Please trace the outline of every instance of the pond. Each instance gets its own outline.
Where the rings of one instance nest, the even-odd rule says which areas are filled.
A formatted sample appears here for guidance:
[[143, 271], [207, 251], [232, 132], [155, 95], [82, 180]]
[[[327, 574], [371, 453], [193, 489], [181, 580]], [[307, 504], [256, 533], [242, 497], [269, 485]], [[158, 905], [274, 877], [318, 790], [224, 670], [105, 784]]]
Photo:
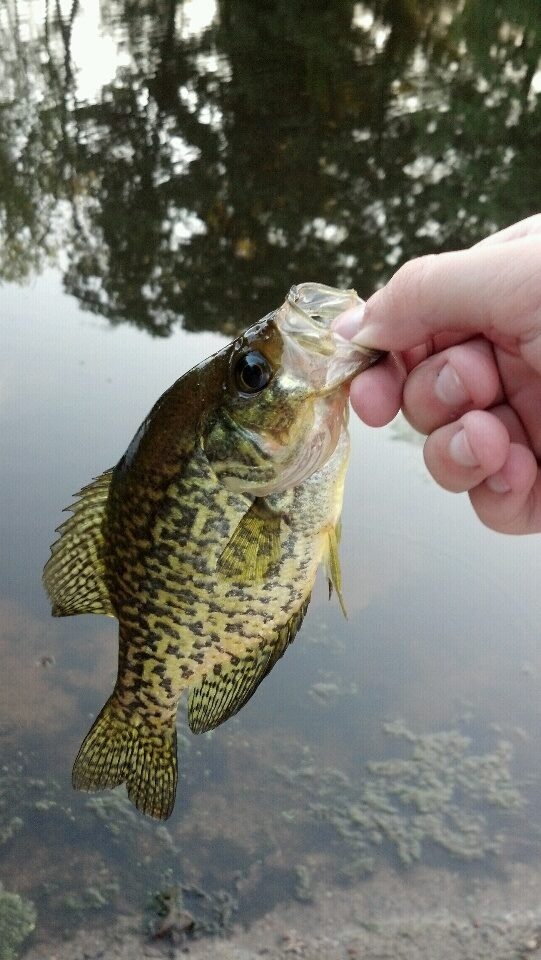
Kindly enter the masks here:
[[0, 5], [0, 421], [0, 655], [0, 960], [164, 956], [275, 958], [506, 958], [536, 953], [541, 925], [541, 748], [540, 541], [501, 537], [476, 522], [466, 497], [448, 495], [434, 485], [423, 467], [422, 440], [402, 419], [376, 432], [351, 419], [352, 456], [346, 486], [341, 550], [347, 621], [320, 581], [297, 640], [239, 715], [211, 733], [193, 737], [183, 714], [179, 720], [179, 786], [175, 811], [165, 825], [144, 818], [129, 804], [124, 790], [73, 793], [70, 771], [78, 746], [115, 683], [117, 622], [101, 616], [52, 619], [40, 577], [55, 531], [75, 492], [118, 460], [155, 400], [180, 375], [282, 302], [291, 284], [309, 280], [356, 289], [365, 298], [411, 256], [465, 246], [541, 207], [541, 9], [537, 0], [336, 0], [326, 3], [232, 0], [73, 1], [7, 0]]

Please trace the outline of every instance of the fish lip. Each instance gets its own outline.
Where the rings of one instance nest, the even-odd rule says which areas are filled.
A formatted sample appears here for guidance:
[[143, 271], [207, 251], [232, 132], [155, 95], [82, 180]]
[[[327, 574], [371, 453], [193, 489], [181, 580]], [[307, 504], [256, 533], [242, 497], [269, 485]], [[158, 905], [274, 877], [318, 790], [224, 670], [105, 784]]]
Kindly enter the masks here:
[[335, 340], [332, 329], [332, 322], [341, 312], [354, 305], [363, 305], [363, 301], [358, 296], [354, 290], [344, 290], [313, 282], [305, 282], [291, 287], [284, 303], [276, 313], [276, 323], [281, 334], [292, 336], [305, 348], [324, 355], [333, 355]]
[[388, 354], [384, 351], [378, 350], [351, 343], [335, 334], [334, 336], [337, 341], [336, 350], [328, 365], [325, 386], [321, 392], [322, 396], [329, 394], [338, 388], [349, 383], [357, 376], [380, 361]]
[[274, 319], [288, 349], [291, 367], [297, 366], [303, 371], [304, 377], [320, 396], [328, 395], [380, 360], [385, 354], [381, 351], [358, 345], [346, 340], [333, 330], [333, 322], [337, 316], [352, 306], [364, 307], [364, 302], [353, 289], [344, 290], [312, 282], [307, 282], [292, 286], [283, 305], [277, 310]]

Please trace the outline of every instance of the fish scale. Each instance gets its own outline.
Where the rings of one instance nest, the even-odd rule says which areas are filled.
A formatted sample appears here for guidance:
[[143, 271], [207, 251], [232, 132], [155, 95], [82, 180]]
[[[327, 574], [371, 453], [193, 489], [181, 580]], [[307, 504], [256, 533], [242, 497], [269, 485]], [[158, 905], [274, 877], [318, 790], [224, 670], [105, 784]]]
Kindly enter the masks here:
[[[191, 527], [186, 529], [186, 510], [174, 509], [164, 520], [160, 517], [153, 530], [152, 540], [158, 545], [159, 561], [150, 550], [140, 577], [130, 581], [130, 596], [140, 596], [144, 588], [146, 598], [143, 606], [130, 604], [117, 610], [123, 628], [120, 641], [125, 673], [119, 676], [119, 688], [135, 692], [152, 685], [158, 665], [163, 665], [177, 697], [198, 666], [207, 672], [230, 657], [244, 657], [251, 647], [260, 647], [262, 632], [272, 618], [273, 630], [265, 643], [272, 648], [277, 632], [288, 622], [291, 610], [301, 593], [296, 587], [296, 580], [304, 581], [306, 564], [318, 565], [314, 557], [307, 557], [299, 530], [312, 527], [320, 533], [322, 517], [317, 515], [313, 492], [314, 481], [305, 485], [306, 489], [280, 497], [280, 506], [285, 512], [293, 509], [300, 519], [295, 532], [284, 539], [280, 569], [268, 583], [248, 585], [242, 581], [218, 582], [215, 573], [216, 563], [222, 548], [224, 519], [228, 518], [227, 538], [246, 512], [246, 499], [221, 490], [211, 503], [205, 492], [212, 480], [211, 471], [201, 451], [191, 458], [188, 475], [167, 492], [170, 502], [195, 505]], [[132, 671], [130, 652], [143, 648], [147, 670], [141, 675]], [[177, 590], [186, 582], [190, 582], [193, 603], [179, 598]], [[278, 615], [267, 610], [270, 599], [281, 608]], [[130, 553], [124, 548], [122, 559], [130, 569]], [[161, 621], [160, 631], [154, 631], [153, 617]], [[209, 536], [215, 518], [217, 536]], [[208, 536], [200, 539], [204, 523]], [[177, 641], [171, 650], [171, 638]], [[244, 601], [239, 609], [239, 595]], [[183, 555], [198, 561], [184, 560]], [[147, 569], [153, 576], [147, 580]]]
[[[160, 819], [170, 816], [177, 786], [176, 713], [182, 692], [189, 689], [188, 718], [193, 733], [212, 729], [242, 708], [291, 643], [305, 617], [318, 567], [322, 562], [343, 606], [337, 549], [344, 480], [348, 459], [347, 380], [376, 360], [381, 354], [341, 344], [320, 321], [357, 295], [310, 283], [294, 288], [294, 317], [288, 313], [288, 302], [204, 363], [181, 377], [156, 403], [116, 467], [82, 490], [45, 567], [44, 580], [57, 617], [80, 612], [108, 613], [119, 620], [118, 674], [114, 689], [83, 742], [74, 764], [72, 782], [76, 789], [106, 789], [125, 783], [129, 797], [144, 814]], [[311, 311], [318, 317], [312, 330]]]

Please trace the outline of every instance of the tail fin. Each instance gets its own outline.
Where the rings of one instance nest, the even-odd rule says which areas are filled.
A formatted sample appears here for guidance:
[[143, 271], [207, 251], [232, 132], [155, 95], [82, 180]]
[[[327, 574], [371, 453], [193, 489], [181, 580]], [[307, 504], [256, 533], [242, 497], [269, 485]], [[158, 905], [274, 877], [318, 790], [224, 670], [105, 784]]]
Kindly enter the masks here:
[[152, 730], [144, 725], [136, 725], [113, 694], [103, 708], [82, 744], [74, 764], [72, 778], [73, 787], [78, 790], [98, 790], [111, 788], [126, 782], [129, 798], [142, 813], [157, 819], [167, 819], [173, 810], [177, 783], [177, 761], [175, 720], [161, 730]]

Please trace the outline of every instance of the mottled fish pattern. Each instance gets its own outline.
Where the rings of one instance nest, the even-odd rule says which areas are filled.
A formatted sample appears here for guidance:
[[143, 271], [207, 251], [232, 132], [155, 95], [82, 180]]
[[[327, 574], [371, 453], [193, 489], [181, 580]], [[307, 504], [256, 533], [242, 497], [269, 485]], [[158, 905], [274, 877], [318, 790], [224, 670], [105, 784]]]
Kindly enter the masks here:
[[[347, 385], [352, 375], [379, 359], [380, 353], [341, 348], [340, 368], [329, 378], [331, 358], [337, 356], [329, 321], [343, 306], [344, 292], [310, 283], [294, 288], [284, 306], [174, 384], [155, 405], [117, 466], [82, 490], [51, 552], [43, 577], [57, 617], [89, 612], [110, 614], [119, 620], [119, 655], [116, 687], [84, 740], [74, 765], [73, 784], [76, 789], [95, 790], [126, 784], [129, 798], [144, 814], [164, 820], [173, 810], [177, 780], [176, 713], [183, 690], [189, 689], [189, 723], [194, 734], [210, 730], [241, 709], [293, 640], [305, 616], [318, 566], [323, 562], [341, 600], [337, 544], [344, 481], [348, 458]], [[318, 330], [326, 307], [325, 327]], [[296, 310], [302, 314], [299, 334]]]

